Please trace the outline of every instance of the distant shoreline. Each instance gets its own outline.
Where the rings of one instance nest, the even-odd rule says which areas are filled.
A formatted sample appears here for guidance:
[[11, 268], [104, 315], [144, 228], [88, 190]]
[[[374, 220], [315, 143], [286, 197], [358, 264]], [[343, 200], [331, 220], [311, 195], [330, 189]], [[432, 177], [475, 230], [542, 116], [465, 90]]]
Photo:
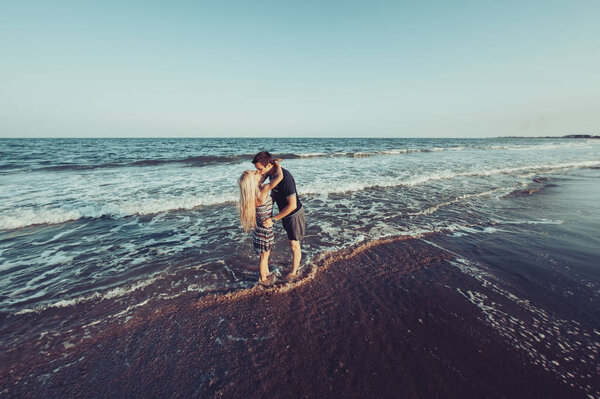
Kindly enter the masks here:
[[504, 136], [500, 136], [496, 138], [521, 138], [525, 139], [538, 138], [561, 139], [600, 139], [600, 136], [596, 135], [582, 134], [572, 134], [574, 135], [556, 136]]

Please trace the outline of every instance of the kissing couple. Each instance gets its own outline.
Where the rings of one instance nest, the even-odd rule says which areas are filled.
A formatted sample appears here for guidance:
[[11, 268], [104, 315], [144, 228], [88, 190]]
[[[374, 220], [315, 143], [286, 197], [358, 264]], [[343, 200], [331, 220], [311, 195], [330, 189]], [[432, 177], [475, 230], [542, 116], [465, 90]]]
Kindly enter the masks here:
[[[244, 171], [238, 181], [240, 193], [238, 208], [241, 225], [247, 233], [252, 231], [254, 252], [260, 256], [259, 267], [259, 284], [268, 285], [274, 283], [274, 275], [269, 273], [268, 259], [274, 244], [273, 224], [277, 221], [281, 221], [286, 232], [292, 254], [292, 269], [285, 279], [290, 282], [296, 278], [301, 259], [301, 243], [305, 234], [305, 213], [296, 189], [295, 181], [290, 172], [280, 166], [281, 159], [273, 159], [270, 153], [263, 151], [255, 155], [252, 161], [256, 169]], [[274, 216], [273, 212], [273, 201], [277, 204], [279, 213]]]

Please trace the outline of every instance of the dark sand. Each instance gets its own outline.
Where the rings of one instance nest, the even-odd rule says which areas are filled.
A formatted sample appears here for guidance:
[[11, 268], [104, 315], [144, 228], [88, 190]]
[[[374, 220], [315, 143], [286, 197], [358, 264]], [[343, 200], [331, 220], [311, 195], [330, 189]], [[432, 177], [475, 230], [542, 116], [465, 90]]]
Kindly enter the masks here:
[[560, 382], [554, 374], [531, 364], [527, 357], [512, 347], [484, 321], [480, 311], [456, 290], [481, 289], [481, 284], [448, 263], [449, 255], [420, 240], [384, 240], [331, 256], [322, 262], [316, 272], [294, 284], [248, 290], [226, 295], [183, 300], [138, 312], [127, 324], [108, 329], [74, 347], [55, 351], [45, 356], [11, 352], [0, 355], [0, 397], [66, 398], [87, 397], [127, 398], [214, 397], [313, 397], [492, 398], [566, 398], [585, 397], [583, 393]]

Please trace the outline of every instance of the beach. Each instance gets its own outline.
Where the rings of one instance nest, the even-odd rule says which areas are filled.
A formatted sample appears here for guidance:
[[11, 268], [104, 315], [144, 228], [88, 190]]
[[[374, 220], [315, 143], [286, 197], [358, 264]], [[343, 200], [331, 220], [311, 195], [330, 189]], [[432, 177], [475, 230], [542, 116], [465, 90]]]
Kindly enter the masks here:
[[464, 399], [600, 399], [600, 54], [598, 50], [600, 2], [346, 2], [53, 2], [9, 1], [0, 6], [1, 83], [0, 101], [0, 399], [343, 398]]
[[[190, 189], [199, 199], [219, 168], [232, 173], [247, 168], [242, 142], [233, 161], [224, 153], [215, 166], [189, 165], [188, 157], [170, 154], [159, 163], [128, 159], [103, 164], [48, 166], [39, 156], [24, 170], [5, 165], [0, 176], [13, 202], [0, 216], [1, 295], [0, 328], [0, 397], [314, 397], [599, 398], [600, 308], [600, 235], [600, 158], [597, 143], [535, 140], [508, 141], [407, 141], [402, 143], [372, 140], [359, 142], [331, 141], [326, 153], [306, 152], [284, 161], [295, 175], [307, 213], [307, 234], [300, 280], [285, 284], [281, 278], [289, 267], [289, 251], [282, 230], [278, 230], [271, 267], [278, 279], [273, 287], [257, 286], [258, 273], [248, 238], [236, 226], [234, 206], [229, 200], [180, 208], [172, 194]], [[196, 189], [172, 178], [180, 174], [197, 179]], [[61, 187], [24, 183], [63, 178]], [[110, 147], [146, 142], [95, 142]], [[86, 175], [98, 179], [87, 188], [79, 183]], [[333, 175], [336, 184], [311, 186]], [[356, 157], [357, 147], [371, 146], [369, 152]], [[137, 197], [138, 212], [126, 212]], [[44, 189], [46, 203], [34, 203]], [[49, 220], [47, 209], [54, 209], [57, 220]], [[233, 190], [231, 182], [224, 180], [222, 190]], [[19, 227], [9, 214], [21, 215]], [[324, 147], [322, 140], [303, 143]], [[94, 200], [103, 205], [92, 212]], [[140, 157], [153, 160], [153, 152]]]
[[[324, 260], [316, 274], [296, 284], [253, 289], [228, 295], [206, 297], [199, 300], [182, 301], [160, 308], [106, 331], [78, 346], [39, 358], [12, 359], [10, 371], [3, 363], [1, 384], [7, 397], [349, 397], [529, 397], [549, 398], [584, 397], [581, 392], [563, 383], [551, 372], [531, 364], [527, 356], [514, 349], [483, 320], [478, 308], [457, 291], [482, 290], [481, 282], [462, 273], [448, 262], [453, 257], [422, 240], [399, 238], [368, 244]], [[70, 365], [75, 358], [81, 358], [74, 367]]]

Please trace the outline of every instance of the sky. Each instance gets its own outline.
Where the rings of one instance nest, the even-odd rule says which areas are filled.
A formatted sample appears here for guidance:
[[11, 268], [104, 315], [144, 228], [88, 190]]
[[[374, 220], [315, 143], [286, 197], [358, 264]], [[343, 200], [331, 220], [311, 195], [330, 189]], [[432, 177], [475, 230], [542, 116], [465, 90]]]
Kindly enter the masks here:
[[569, 134], [600, 134], [600, 1], [351, 1], [126, 1], [0, 1], [0, 137], [446, 137], [557, 136]]

